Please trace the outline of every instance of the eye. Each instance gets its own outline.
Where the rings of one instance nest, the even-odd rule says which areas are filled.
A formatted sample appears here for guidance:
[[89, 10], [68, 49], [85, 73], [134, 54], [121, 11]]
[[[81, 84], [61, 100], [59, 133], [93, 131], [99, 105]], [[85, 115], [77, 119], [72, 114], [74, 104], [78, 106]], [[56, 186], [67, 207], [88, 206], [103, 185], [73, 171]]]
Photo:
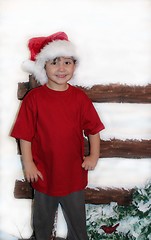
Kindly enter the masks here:
[[64, 63], [67, 65], [71, 64], [71, 62], [67, 61]]
[[56, 61], [54, 61], [49, 64], [53, 65], [56, 65]]
[[73, 61], [71, 60], [67, 60], [66, 62], [65, 60], [65, 65], [69, 65], [73, 64]]
[[58, 58], [56, 58], [50, 61], [50, 65], [56, 65], [58, 61], [57, 62]]

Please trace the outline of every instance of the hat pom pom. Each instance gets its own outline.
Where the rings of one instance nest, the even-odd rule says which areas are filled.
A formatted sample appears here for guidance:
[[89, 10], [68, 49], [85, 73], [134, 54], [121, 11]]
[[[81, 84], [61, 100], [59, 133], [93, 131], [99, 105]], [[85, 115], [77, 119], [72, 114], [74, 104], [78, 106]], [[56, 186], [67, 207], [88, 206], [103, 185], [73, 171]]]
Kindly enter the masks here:
[[33, 74], [35, 70], [35, 62], [30, 60], [27, 60], [22, 63], [22, 67], [23, 71]]

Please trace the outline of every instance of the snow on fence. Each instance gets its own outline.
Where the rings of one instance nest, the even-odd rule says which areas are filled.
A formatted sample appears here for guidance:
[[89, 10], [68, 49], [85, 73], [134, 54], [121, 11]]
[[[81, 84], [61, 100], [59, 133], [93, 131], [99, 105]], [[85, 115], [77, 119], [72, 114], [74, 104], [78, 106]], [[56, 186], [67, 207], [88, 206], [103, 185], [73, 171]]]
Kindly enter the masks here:
[[[111, 84], [107, 85], [95, 85], [91, 88], [87, 88], [78, 86], [80, 88], [90, 97], [93, 102], [102, 103], [102, 102], [127, 103], [138, 103], [145, 104], [151, 103], [151, 84], [144, 86], [132, 86], [117, 84]], [[138, 159], [147, 158], [151, 158], [151, 140], [134, 140], [128, 139], [124, 141], [119, 139], [115, 139], [105, 140], [100, 139], [101, 150], [100, 153], [100, 158], [111, 158], [115, 157], [128, 158]], [[123, 189], [105, 188], [107, 189], [97, 188], [86, 188], [85, 193], [85, 202], [93, 204], [107, 204], [111, 202], [116, 202], [120, 205], [124, 206], [128, 205], [132, 202], [134, 189], [127, 190]], [[33, 199], [33, 191], [30, 185], [25, 181], [16, 180], [15, 184], [14, 193], [14, 197], [19, 199], [23, 198], [28, 199]], [[18, 89], [17, 96], [19, 100], [22, 100], [27, 93], [33, 88], [38, 87], [39, 85], [32, 76], [29, 76], [29, 81], [27, 82], [18, 83]], [[89, 143], [85, 138], [85, 154], [88, 155], [89, 153]], [[52, 239], [55, 239], [55, 236], [52, 236]]]

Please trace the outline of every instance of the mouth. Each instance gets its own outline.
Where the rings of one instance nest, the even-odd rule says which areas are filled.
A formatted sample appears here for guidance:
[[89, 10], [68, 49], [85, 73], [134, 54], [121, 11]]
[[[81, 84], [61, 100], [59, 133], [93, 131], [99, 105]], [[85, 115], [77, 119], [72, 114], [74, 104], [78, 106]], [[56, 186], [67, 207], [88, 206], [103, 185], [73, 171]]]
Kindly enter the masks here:
[[60, 74], [55, 76], [59, 77], [57, 78], [65, 78], [66, 76], [66, 74]]

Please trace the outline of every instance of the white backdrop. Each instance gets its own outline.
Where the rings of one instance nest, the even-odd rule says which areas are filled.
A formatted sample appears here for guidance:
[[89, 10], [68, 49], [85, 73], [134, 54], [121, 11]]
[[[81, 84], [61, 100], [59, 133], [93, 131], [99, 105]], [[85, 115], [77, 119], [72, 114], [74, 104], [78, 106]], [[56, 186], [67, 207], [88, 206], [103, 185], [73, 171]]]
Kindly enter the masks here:
[[[8, 136], [19, 105], [16, 94], [18, 82], [27, 81], [27, 74], [22, 71], [20, 67], [21, 63], [29, 57], [27, 46], [28, 39], [35, 36], [46, 36], [58, 31], [65, 31], [69, 37], [77, 46], [81, 60], [80, 65], [77, 70], [76, 77], [72, 84], [77, 84], [85, 86], [91, 86], [95, 84], [100, 84], [119, 83], [133, 85], [145, 85], [151, 82], [151, 0], [146, 0], [49, 0], [0, 0], [0, 73], [1, 77], [0, 84], [0, 152], [1, 159], [0, 164], [0, 176], [1, 180], [0, 191], [0, 217], [1, 221], [0, 228], [0, 240], [14, 239], [17, 237], [29, 238], [33, 230], [30, 228], [31, 200], [16, 200], [13, 196], [14, 184], [16, 179], [22, 179], [23, 175], [20, 163], [20, 159], [17, 153], [15, 141]], [[127, 139], [151, 139], [151, 109], [150, 105], [124, 104], [95, 104], [96, 107], [106, 127], [106, 128], [101, 134], [101, 138], [106, 139], [114, 138]], [[130, 187], [143, 184], [151, 177], [151, 159], [138, 160], [114, 158], [115, 159], [101, 159], [98, 164], [95, 171], [89, 174], [89, 184], [93, 186]], [[58, 233], [63, 237], [65, 233], [65, 227], [59, 219]]]

